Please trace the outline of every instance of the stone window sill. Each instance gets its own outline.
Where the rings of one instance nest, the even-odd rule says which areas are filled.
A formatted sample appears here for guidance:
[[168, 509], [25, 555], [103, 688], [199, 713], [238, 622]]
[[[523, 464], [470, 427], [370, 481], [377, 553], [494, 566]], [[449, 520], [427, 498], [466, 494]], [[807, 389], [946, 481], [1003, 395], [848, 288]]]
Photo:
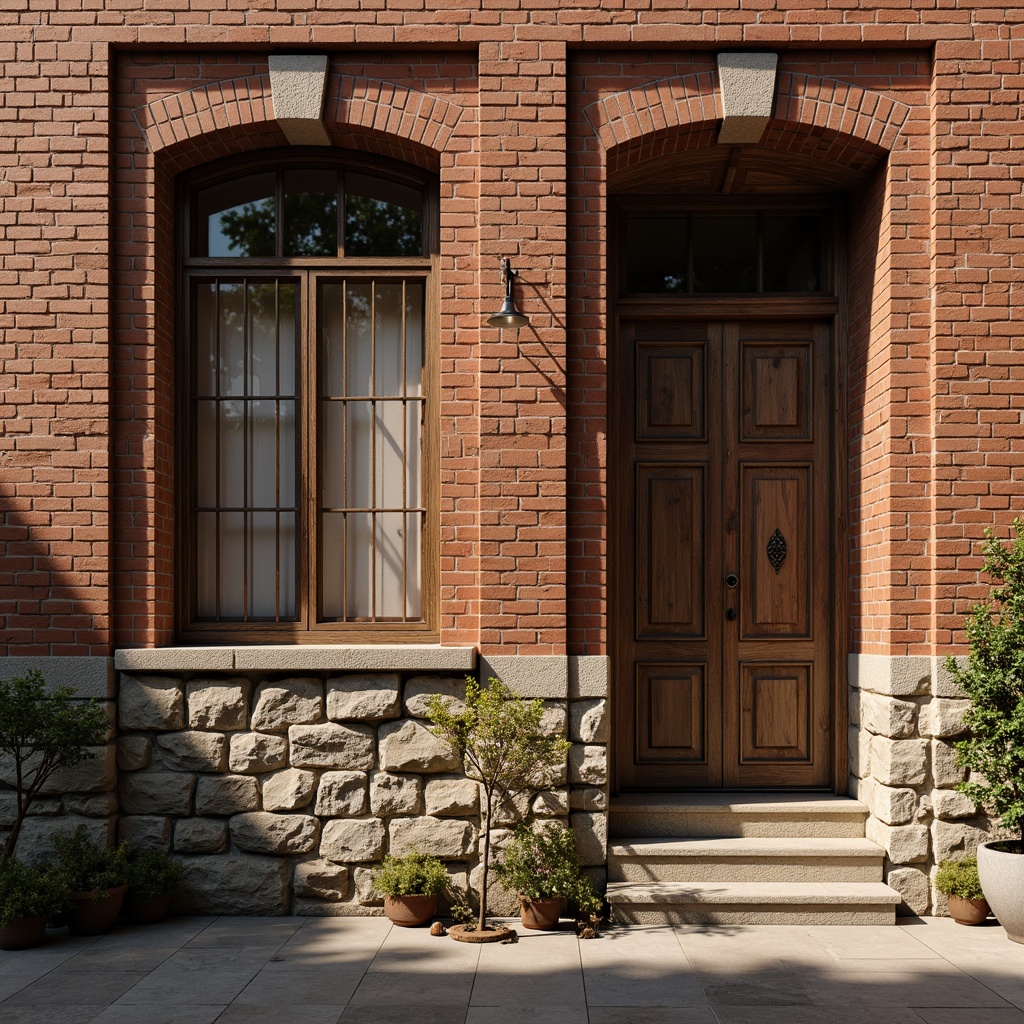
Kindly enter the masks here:
[[115, 652], [115, 670], [129, 672], [319, 671], [439, 671], [470, 672], [476, 669], [477, 652], [475, 647], [442, 647], [437, 645], [319, 646], [294, 646], [206, 647], [178, 647], [123, 649]]

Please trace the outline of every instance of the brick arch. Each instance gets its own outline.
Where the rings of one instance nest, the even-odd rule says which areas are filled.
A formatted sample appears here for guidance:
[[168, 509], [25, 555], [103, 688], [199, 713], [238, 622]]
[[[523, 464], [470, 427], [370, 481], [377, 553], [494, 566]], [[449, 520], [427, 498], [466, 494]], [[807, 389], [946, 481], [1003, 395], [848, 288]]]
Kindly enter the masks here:
[[[768, 133], [789, 130], [838, 138], [856, 139], [862, 147], [878, 151], [891, 151], [911, 111], [908, 105], [876, 92], [836, 79], [781, 72], [777, 81], [777, 98]], [[606, 97], [587, 106], [584, 112], [606, 151], [622, 148], [631, 153], [643, 152], [643, 141], [652, 136], [664, 137], [679, 129], [692, 132], [712, 129], [711, 123], [723, 117], [715, 75], [709, 71], [652, 81]]]
[[[149, 149], [173, 163], [192, 165], [239, 150], [288, 145], [275, 119], [269, 73], [218, 81], [163, 97], [132, 112]], [[350, 75], [329, 75], [323, 122], [335, 145], [362, 148], [427, 167], [436, 166], [436, 155], [446, 149], [464, 110], [452, 101], [380, 80]]]

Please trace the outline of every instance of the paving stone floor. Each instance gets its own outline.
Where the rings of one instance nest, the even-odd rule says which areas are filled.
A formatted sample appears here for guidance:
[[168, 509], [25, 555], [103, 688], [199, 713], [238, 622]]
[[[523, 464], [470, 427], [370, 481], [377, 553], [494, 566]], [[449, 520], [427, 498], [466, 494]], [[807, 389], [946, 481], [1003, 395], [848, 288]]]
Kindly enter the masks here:
[[969, 929], [946, 919], [907, 919], [896, 927], [707, 926], [610, 928], [598, 940], [578, 941], [571, 929], [552, 933], [521, 932], [518, 944], [475, 946], [430, 936], [427, 930], [393, 928], [384, 919], [236, 918], [177, 918], [152, 927], [123, 926], [100, 938], [75, 938], [53, 931], [38, 950], [0, 953], [0, 1024], [451, 1024], [845, 1024], [1024, 1024], [1024, 946], [1010, 942], [996, 923]]

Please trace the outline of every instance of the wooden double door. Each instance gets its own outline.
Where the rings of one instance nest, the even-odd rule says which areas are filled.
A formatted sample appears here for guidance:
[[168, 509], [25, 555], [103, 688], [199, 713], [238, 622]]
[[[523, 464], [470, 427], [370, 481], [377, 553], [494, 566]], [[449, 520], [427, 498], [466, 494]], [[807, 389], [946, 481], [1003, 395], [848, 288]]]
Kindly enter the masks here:
[[616, 555], [613, 565], [613, 637], [616, 686], [618, 782], [623, 789], [825, 787], [832, 783], [831, 698], [832, 577], [831, 330], [827, 322], [639, 320], [621, 324], [620, 378], [614, 387], [613, 491]]

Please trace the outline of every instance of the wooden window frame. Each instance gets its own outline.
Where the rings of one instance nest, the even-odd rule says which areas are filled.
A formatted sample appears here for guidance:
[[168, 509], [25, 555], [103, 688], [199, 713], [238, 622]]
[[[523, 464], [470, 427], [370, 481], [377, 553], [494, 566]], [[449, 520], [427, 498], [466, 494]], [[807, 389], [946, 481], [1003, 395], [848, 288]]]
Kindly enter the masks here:
[[[439, 390], [438, 188], [436, 178], [396, 162], [346, 152], [325, 157], [322, 149], [300, 149], [255, 159], [218, 161], [178, 182], [176, 381], [176, 633], [179, 641], [201, 645], [438, 643], [439, 639], [439, 497], [440, 465]], [[217, 278], [296, 279], [300, 309], [297, 393], [299, 557], [297, 566], [299, 613], [298, 622], [207, 622], [194, 617], [196, 540], [192, 524], [192, 502], [195, 486], [193, 405], [197, 386], [193, 347], [192, 282]], [[320, 558], [318, 519], [322, 482], [319, 476], [319, 318], [314, 304], [322, 282], [366, 280], [423, 282], [423, 421], [421, 439], [421, 489], [424, 513], [420, 563], [422, 620], [414, 622], [318, 622], [319, 591], [316, 576]], [[423, 255], [419, 257], [191, 257], [192, 236], [197, 229], [196, 197], [200, 189], [225, 180], [271, 170], [330, 168], [378, 176], [417, 188], [423, 192]]]

